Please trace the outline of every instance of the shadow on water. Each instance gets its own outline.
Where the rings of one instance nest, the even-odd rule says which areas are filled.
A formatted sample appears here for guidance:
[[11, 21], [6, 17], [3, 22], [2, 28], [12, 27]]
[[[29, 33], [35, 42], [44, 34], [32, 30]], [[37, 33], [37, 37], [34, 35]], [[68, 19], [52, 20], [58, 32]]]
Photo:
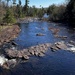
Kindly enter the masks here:
[[[21, 63], [14, 68], [10, 70], [3, 70], [1, 67], [0, 70], [0, 75], [75, 75], [75, 54], [67, 51], [61, 50], [54, 52], [53, 52], [50, 50], [49, 50], [45, 53], [47, 54], [43, 57], [38, 57], [32, 56], [27, 62]], [[53, 43], [57, 41], [61, 41], [61, 39], [59, 39], [55, 38], [51, 33], [53, 33], [49, 30], [47, 29], [50, 27], [60, 28], [61, 29], [60, 34], [61, 35], [67, 35], [68, 37], [69, 38], [64, 41], [67, 41], [72, 40], [71, 36], [75, 33], [69, 33], [67, 28], [63, 27], [65, 26], [60, 26], [53, 23], [41, 22], [31, 22], [33, 23], [25, 24], [20, 24], [21, 32], [20, 32], [18, 37], [15, 40], [16, 44], [17, 42], [19, 46], [18, 46], [20, 49], [29, 47], [35, 45], [43, 43]], [[42, 33], [46, 35], [44, 36], [36, 36], [37, 33]]]

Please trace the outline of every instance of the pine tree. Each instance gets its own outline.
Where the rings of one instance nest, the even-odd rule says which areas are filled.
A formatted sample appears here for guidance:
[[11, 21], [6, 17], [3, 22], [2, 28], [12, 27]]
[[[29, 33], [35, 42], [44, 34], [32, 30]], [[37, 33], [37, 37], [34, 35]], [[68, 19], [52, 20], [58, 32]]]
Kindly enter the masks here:
[[17, 0], [19, 1], [19, 4], [17, 6], [17, 10], [18, 18], [22, 17], [22, 13], [21, 4], [21, 0]]
[[28, 12], [28, 8], [29, 0], [25, 0], [24, 11], [24, 12], [27, 16]]
[[16, 21], [11, 10], [9, 9], [7, 9], [6, 12], [5, 17], [3, 19], [4, 22], [8, 24], [9, 23], [15, 23]]
[[75, 25], [75, 0], [69, 0], [69, 2], [66, 8], [66, 9], [64, 17], [67, 22], [73, 24], [74, 27]]
[[16, 0], [11, 0], [13, 1], [13, 5], [17, 4], [16, 3]]

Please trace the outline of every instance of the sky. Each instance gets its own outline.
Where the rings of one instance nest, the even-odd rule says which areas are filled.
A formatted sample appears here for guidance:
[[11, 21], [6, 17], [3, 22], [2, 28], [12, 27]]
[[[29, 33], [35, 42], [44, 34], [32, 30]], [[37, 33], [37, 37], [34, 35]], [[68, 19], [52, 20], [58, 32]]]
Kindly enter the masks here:
[[[50, 5], [55, 4], [59, 5], [57, 4], [61, 4], [65, 3], [65, 0], [29, 0], [29, 6], [31, 6], [35, 5], [36, 7], [40, 7], [41, 4], [41, 7], [48, 7]], [[22, 1], [22, 5], [26, 4], [25, 3], [25, 0], [20, 0]], [[18, 3], [18, 0], [17, 1]]]

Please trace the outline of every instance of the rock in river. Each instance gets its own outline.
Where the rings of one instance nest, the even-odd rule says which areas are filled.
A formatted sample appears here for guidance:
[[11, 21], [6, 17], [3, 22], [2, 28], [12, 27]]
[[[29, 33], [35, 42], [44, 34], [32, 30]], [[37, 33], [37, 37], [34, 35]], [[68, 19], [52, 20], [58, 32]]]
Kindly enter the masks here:
[[57, 48], [61, 49], [66, 50], [67, 48], [66, 44], [62, 41], [60, 42], [56, 42], [55, 44]]
[[59, 41], [61, 42], [54, 42], [56, 43], [52, 45], [51, 48], [53, 50], [59, 50], [60, 49], [67, 50], [68, 47], [67, 46], [64, 41]]
[[6, 54], [7, 55], [5, 56], [10, 58], [10, 61], [8, 58], [2, 57], [1, 56], [0, 60], [1, 58], [0, 63], [3, 67], [8, 69], [13, 67], [17, 64], [17, 60], [16, 62], [17, 58], [23, 60], [21, 59], [26, 60], [28, 60], [30, 56], [34, 55], [35, 56], [43, 57], [44, 56], [46, 51], [47, 51], [50, 46], [51, 48], [51, 44], [49, 43], [45, 43], [47, 44], [41, 44], [27, 48], [28, 49], [18, 50], [13, 49], [15, 50], [11, 49], [9, 49], [5, 50]]
[[34, 46], [30, 47], [27, 49], [19, 50], [21, 51], [9, 49], [5, 50], [7, 56], [9, 56], [11, 58], [22, 58], [29, 59], [29, 56], [33, 55], [38, 56], [39, 56], [40, 53], [40, 56], [44, 54], [45, 54], [46, 50], [48, 50], [48, 48], [52, 45], [49, 43], [45, 43], [47, 44], [41, 44]]
[[38, 33], [37, 32], [36, 36], [44, 36], [46, 34]]
[[9, 69], [14, 67], [17, 63], [16, 59], [11, 59], [9, 60], [3, 56], [0, 56], [0, 66], [6, 69]]

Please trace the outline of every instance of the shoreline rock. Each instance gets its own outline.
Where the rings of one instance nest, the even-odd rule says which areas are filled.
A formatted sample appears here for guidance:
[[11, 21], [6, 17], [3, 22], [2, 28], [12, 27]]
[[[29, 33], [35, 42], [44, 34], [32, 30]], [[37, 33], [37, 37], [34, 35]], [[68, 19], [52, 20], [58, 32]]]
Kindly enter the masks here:
[[10, 27], [9, 27], [3, 30], [0, 35], [0, 45], [4, 44], [5, 43], [10, 42], [10, 40], [12, 40], [17, 37], [19, 32], [20, 32], [20, 29], [18, 25], [12, 25], [11, 29]]

